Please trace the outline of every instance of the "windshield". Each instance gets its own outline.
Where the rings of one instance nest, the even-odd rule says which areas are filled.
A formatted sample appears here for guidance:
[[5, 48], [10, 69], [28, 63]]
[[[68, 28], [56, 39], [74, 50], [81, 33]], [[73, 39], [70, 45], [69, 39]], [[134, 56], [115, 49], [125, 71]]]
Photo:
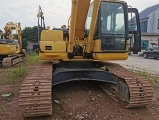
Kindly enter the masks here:
[[125, 23], [124, 8], [123, 4], [115, 2], [101, 2], [101, 7], [100, 9], [101, 13], [100, 20], [101, 20], [100, 24], [101, 28], [102, 44], [102, 50], [125, 50], [126, 48], [126, 42], [125, 33], [126, 35], [125, 27]]
[[[126, 50], [126, 36], [125, 23], [127, 19], [127, 18], [125, 15], [124, 8], [125, 10], [125, 4], [123, 4], [119, 2], [110, 2], [104, 1], [100, 3], [100, 5], [99, 12], [97, 20], [96, 29], [94, 34], [94, 38], [98, 38], [100, 35], [101, 43], [101, 49], [102, 51], [115, 50]], [[86, 26], [85, 25], [87, 31], [89, 31], [92, 17], [93, 6], [93, 2], [90, 6], [87, 17]]]
[[125, 34], [125, 30], [124, 17], [124, 13], [123, 4], [119, 3], [103, 2], [101, 4], [101, 30], [103, 34]]

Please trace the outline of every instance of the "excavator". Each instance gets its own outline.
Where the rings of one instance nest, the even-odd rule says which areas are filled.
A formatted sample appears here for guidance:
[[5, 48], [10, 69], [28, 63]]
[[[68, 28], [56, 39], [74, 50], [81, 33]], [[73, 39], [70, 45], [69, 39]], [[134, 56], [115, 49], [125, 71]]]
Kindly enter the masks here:
[[[48, 60], [53, 61], [52, 63], [44, 62], [37, 63], [37, 65], [33, 68], [25, 79], [22, 83], [21, 88], [19, 94], [19, 104], [20, 114], [26, 117], [39, 116], [52, 115], [52, 93], [52, 88], [57, 85], [68, 82], [77, 81], [93, 81], [102, 82], [102, 84], [108, 86], [122, 99], [127, 103], [126, 108], [142, 107], [147, 105], [152, 102], [153, 94], [153, 89], [151, 85], [147, 79], [132, 72], [115, 63], [112, 63], [111, 60], [126, 60], [128, 57], [128, 53], [130, 49], [136, 55], [141, 49], [141, 40], [140, 21], [138, 11], [136, 8], [128, 7], [127, 3], [123, 1], [119, 0], [94, 0], [91, 4], [91, 0], [72, 0], [72, 8], [68, 28], [64, 25], [60, 28], [56, 28], [50, 29], [50, 27], [45, 28], [43, 23], [44, 19], [43, 13], [41, 7], [39, 7], [38, 18], [38, 25], [44, 28], [41, 32], [39, 37], [39, 55], [41, 60]], [[132, 15], [132, 18], [128, 17]]]
[[[1, 30], [0, 37], [0, 65], [4, 67], [9, 67], [14, 65], [22, 61], [26, 55], [26, 53], [24, 49], [22, 49], [21, 31], [21, 27], [20, 23], [17, 23], [9, 22], [7, 23], [6, 24], [4, 30], [4, 34]], [[16, 30], [18, 37], [17, 35], [18, 39], [17, 40], [13, 37], [13, 33], [12, 33], [15, 29]]]

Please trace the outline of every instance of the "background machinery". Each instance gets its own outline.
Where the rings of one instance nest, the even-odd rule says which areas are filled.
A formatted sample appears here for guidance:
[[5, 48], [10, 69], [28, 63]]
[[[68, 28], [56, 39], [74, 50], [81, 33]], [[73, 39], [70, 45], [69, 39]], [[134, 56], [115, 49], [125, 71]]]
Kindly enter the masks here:
[[[44, 62], [38, 63], [36, 67], [30, 72], [23, 82], [21, 86], [20, 94], [19, 99], [19, 106], [21, 114], [25, 117], [35, 116], [52, 115], [52, 86], [66, 82], [73, 81], [79, 81], [90, 80], [95, 81], [102, 82], [103, 85], [106, 84], [114, 90], [116, 94], [117, 94], [128, 103], [126, 107], [129, 108], [146, 106], [148, 104], [152, 101], [153, 93], [153, 89], [147, 79], [143, 77], [137, 75], [131, 72], [119, 65], [105, 61], [110, 60], [126, 60], [128, 56], [129, 49], [137, 54], [141, 49], [141, 40], [140, 23], [139, 19], [138, 10], [134, 8], [129, 8], [126, 2], [118, 0], [95, 0], [90, 5], [90, 0], [72, 0], [72, 9], [71, 13], [70, 24], [68, 28], [63, 27], [58, 29], [52, 29], [51, 31], [49, 27], [42, 30], [39, 42], [39, 55], [42, 60], [58, 60], [58, 62], [54, 62], [51, 64]], [[134, 13], [136, 22], [133, 22], [133, 26], [137, 29], [129, 29], [130, 19], [128, 15]], [[38, 16], [39, 23], [41, 18], [41, 22], [42, 24], [44, 19], [42, 11], [40, 7], [39, 11]], [[130, 44], [130, 37], [132, 41], [131, 49], [129, 48]], [[131, 34], [131, 37], [128, 35]]]
[[[16, 64], [21, 61], [22, 61], [22, 60], [25, 56], [26, 53], [25, 52], [22, 48], [21, 30], [21, 26], [20, 23], [17, 23], [9, 22], [5, 25], [4, 32], [1, 31], [0, 42], [0, 64], [3, 66], [11, 66]], [[13, 34], [14, 29], [15, 30], [17, 34], [17, 39], [18, 37], [17, 41], [14, 37]]]

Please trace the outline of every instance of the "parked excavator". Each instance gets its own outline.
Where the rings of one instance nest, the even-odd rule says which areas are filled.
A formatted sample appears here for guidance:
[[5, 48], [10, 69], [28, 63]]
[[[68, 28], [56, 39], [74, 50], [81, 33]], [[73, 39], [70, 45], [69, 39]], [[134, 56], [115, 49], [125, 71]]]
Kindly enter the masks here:
[[[14, 65], [20, 62], [25, 58], [26, 54], [25, 50], [23, 49], [22, 48], [21, 30], [21, 26], [20, 23], [17, 23], [10, 22], [6, 23], [6, 24], [4, 28], [4, 32], [1, 31], [0, 36], [0, 65], [4, 67], [9, 67]], [[16, 31], [17, 35], [17, 39], [14, 38], [13, 33], [14, 29]]]
[[[19, 103], [20, 113], [25, 117], [37, 116], [52, 115], [52, 88], [56, 85], [68, 82], [75, 81], [97, 81], [109, 85], [114, 92], [115, 93], [127, 102], [126, 108], [142, 107], [148, 105], [152, 101], [153, 95], [153, 89], [148, 80], [145, 78], [131, 72], [119, 65], [114, 63], [107, 62], [113, 60], [126, 60], [128, 57], [129, 48], [134, 54], [141, 50], [141, 38], [140, 23], [138, 11], [136, 8], [129, 8], [126, 2], [119, 0], [94, 0], [91, 4], [89, 0], [72, 0], [72, 6], [71, 15], [68, 27], [54, 28], [50, 31], [50, 27], [44, 28], [40, 34], [39, 39], [39, 55], [42, 60], [53, 60], [53, 63], [41, 62], [36, 65], [31, 71], [22, 83], [20, 93], [19, 99]], [[38, 18], [39, 26], [43, 25], [44, 18], [43, 13], [39, 6]], [[130, 17], [132, 13], [136, 15], [132, 18], [128, 18], [130, 13]], [[133, 44], [130, 45], [130, 40], [131, 39]], [[135, 21], [131, 20], [135, 18]], [[132, 26], [132, 29], [129, 28]]]

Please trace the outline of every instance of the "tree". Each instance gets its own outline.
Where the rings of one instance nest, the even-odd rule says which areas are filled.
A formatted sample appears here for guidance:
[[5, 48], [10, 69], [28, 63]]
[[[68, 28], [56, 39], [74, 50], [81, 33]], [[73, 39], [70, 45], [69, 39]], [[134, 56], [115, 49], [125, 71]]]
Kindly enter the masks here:
[[[26, 48], [27, 44], [27, 40], [28, 41], [35, 43], [38, 42], [38, 27], [36, 26], [32, 27], [27, 27], [22, 30], [22, 42], [23, 48]], [[42, 29], [43, 28], [40, 28], [40, 33]]]
[[13, 38], [18, 39], [18, 34], [13, 34]]
[[38, 41], [38, 34], [37, 36], [38, 32], [38, 27], [36, 26], [32, 27], [27, 27], [22, 30], [22, 39], [26, 39], [27, 41], [36, 42]]
[[22, 39], [22, 47], [23, 49], [27, 49], [27, 44], [28, 46], [27, 39], [23, 38], [25, 39]]

